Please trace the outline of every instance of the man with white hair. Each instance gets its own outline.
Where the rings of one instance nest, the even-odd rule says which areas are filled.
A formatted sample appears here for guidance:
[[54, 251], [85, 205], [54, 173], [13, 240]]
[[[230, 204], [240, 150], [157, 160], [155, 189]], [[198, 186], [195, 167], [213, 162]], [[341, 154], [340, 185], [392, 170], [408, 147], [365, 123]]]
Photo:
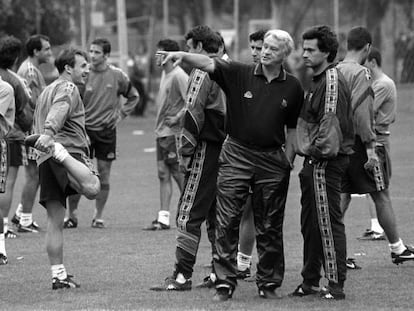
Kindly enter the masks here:
[[227, 95], [227, 129], [228, 135], [222, 147], [217, 184], [216, 244], [218, 257], [214, 259], [214, 268], [217, 276], [215, 301], [225, 301], [231, 298], [237, 283], [237, 273], [236, 260], [240, 217], [251, 187], [252, 191], [254, 215], [257, 235], [257, 248], [259, 260], [257, 267], [256, 281], [260, 297], [269, 299], [280, 298], [280, 294], [275, 290], [281, 286], [284, 275], [284, 258], [282, 230], [285, 206], [291, 169], [295, 154], [294, 149], [296, 123], [303, 101], [303, 90], [298, 80], [284, 70], [282, 63], [291, 52], [294, 45], [291, 36], [283, 30], [270, 30], [265, 35], [260, 64], [245, 64], [210, 58], [206, 56], [179, 52], [170, 53], [158, 52], [167, 56], [164, 61], [173, 59], [177, 65], [182, 61], [208, 72]]

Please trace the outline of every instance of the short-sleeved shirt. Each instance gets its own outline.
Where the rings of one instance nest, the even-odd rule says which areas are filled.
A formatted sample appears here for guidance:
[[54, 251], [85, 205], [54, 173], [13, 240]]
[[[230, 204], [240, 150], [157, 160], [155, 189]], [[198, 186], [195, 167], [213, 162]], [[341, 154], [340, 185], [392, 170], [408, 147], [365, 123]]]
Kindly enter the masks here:
[[295, 128], [304, 97], [304, 93], [300, 83], [297, 79], [282, 69], [278, 77], [269, 82], [264, 75], [261, 64], [254, 64], [250, 65], [232, 61], [228, 62], [224, 60], [215, 59], [215, 71], [209, 75], [216, 81], [226, 94], [227, 102], [227, 122], [226, 127], [229, 135], [247, 146], [262, 148], [276, 148], [282, 146], [285, 142], [285, 128]]
[[370, 73], [367, 68], [356, 62], [344, 60], [337, 65], [337, 67], [344, 77], [351, 92], [351, 101], [353, 112], [353, 117], [355, 134], [359, 136], [364, 144], [370, 143], [376, 139], [376, 136], [374, 130], [374, 119], [373, 108], [374, 94], [371, 86], [372, 82]]
[[0, 119], [1, 117], [0, 124], [0, 138], [4, 138], [13, 126], [15, 118], [15, 103], [14, 92], [12, 86], [8, 83], [4, 81], [0, 78]]
[[[103, 70], [99, 70], [91, 69], [89, 73], [83, 97], [83, 101], [85, 106], [86, 126], [88, 130], [98, 131], [103, 129], [114, 128], [119, 114], [125, 116], [129, 114], [134, 108], [139, 99], [138, 91], [131, 85], [129, 77], [120, 69], [110, 65]], [[121, 95], [128, 99], [124, 104], [120, 100]]]
[[167, 73], [163, 72], [160, 83], [159, 92], [157, 98], [158, 113], [157, 113], [155, 133], [157, 137], [164, 137], [178, 134], [180, 130], [179, 124], [168, 126], [165, 122], [166, 117], [172, 116], [176, 116], [179, 111], [185, 106], [186, 93], [188, 84], [189, 77], [181, 67], [177, 66], [171, 71]]
[[389, 126], [394, 122], [396, 118], [397, 104], [397, 92], [395, 84], [393, 80], [386, 75], [387, 74], [382, 73], [377, 79], [373, 80], [372, 87], [375, 95], [374, 100], [374, 117], [375, 121], [374, 125], [375, 131], [377, 135], [377, 142], [388, 146]]
[[14, 127], [10, 131], [7, 136], [7, 140], [18, 140], [23, 141], [25, 136], [24, 131], [30, 130], [32, 119], [32, 111], [29, 109], [27, 109], [27, 105], [30, 105], [31, 98], [30, 96], [30, 92], [23, 79], [11, 70], [0, 69], [0, 75], [4, 81], [8, 82], [12, 87], [14, 91], [15, 103], [15, 118]]
[[31, 92], [31, 97], [32, 101], [31, 102], [33, 105], [33, 110], [37, 100], [37, 99], [43, 90], [46, 86], [46, 84], [43, 76], [39, 69], [27, 58], [20, 66], [17, 72], [17, 74], [21, 77], [26, 81], [27, 85]]

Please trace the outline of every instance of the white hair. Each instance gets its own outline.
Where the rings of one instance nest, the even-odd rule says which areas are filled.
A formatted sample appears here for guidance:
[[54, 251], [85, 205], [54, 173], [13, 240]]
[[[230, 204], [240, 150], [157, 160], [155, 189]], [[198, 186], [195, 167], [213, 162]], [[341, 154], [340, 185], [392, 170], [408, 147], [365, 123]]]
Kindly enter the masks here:
[[290, 34], [287, 32], [283, 30], [279, 29], [270, 29], [272, 30], [268, 30], [264, 36], [264, 39], [269, 36], [273, 37], [275, 39], [284, 43], [284, 47], [285, 53], [286, 56], [290, 55], [294, 48], [294, 42]]

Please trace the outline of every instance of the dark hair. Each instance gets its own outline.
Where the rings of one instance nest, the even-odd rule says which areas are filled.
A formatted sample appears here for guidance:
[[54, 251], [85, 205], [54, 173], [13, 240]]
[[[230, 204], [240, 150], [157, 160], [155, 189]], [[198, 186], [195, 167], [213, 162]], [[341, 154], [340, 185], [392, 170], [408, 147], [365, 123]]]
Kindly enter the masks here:
[[201, 26], [197, 26], [191, 29], [185, 36], [186, 41], [192, 38], [193, 47], [196, 47], [199, 42], [201, 42], [204, 50], [208, 53], [217, 53], [221, 44], [221, 40], [219, 36], [208, 26], [203, 25]]
[[379, 67], [381, 67], [382, 63], [382, 58], [381, 53], [378, 48], [372, 47], [371, 48], [367, 58], [369, 62], [370, 61], [373, 59], [375, 59], [376, 62]]
[[5, 36], [1, 38], [0, 39], [0, 68], [7, 69], [11, 68], [14, 64], [16, 60], [19, 56], [21, 51], [22, 44], [20, 40], [13, 36]]
[[42, 48], [42, 40], [49, 42], [49, 38], [47, 36], [40, 34], [35, 34], [37, 35], [33, 35], [28, 38], [25, 44], [27, 53], [30, 57], [33, 57], [34, 55], [34, 51], [36, 50], [40, 51]]
[[162, 39], [164, 40], [160, 40], [157, 44], [157, 47], [164, 50], [165, 51], [179, 51], [180, 49], [178, 44], [177, 41], [169, 39]]
[[257, 41], [261, 40], [262, 41], [264, 40], [264, 36], [268, 30], [261, 29], [259, 30], [254, 32], [249, 35], [249, 41]]
[[55, 60], [55, 65], [58, 70], [60, 74], [64, 71], [66, 65], [68, 65], [73, 68], [75, 66], [75, 62], [76, 60], [74, 56], [79, 55], [83, 57], [87, 60], [87, 53], [81, 50], [73, 48], [68, 48], [61, 51]]
[[325, 53], [329, 53], [327, 60], [330, 63], [334, 61], [337, 54], [338, 47], [339, 45], [336, 34], [329, 27], [325, 25], [316, 26], [309, 29], [303, 33], [302, 38], [304, 40], [308, 40], [317, 39], [317, 46], [320, 51]]
[[91, 45], [98, 45], [102, 47], [103, 54], [110, 54], [111, 50], [111, 45], [108, 39], [104, 38], [97, 38], [92, 41]]
[[359, 51], [363, 49], [365, 45], [370, 44], [372, 44], [372, 37], [368, 30], [366, 28], [358, 26], [351, 29], [348, 34], [347, 39], [347, 49], [350, 50]]
[[216, 31], [216, 33], [220, 40], [220, 47], [224, 48], [223, 49], [223, 53], [226, 54], [227, 52], [226, 45], [225, 47], [225, 42], [223, 37], [219, 31]]

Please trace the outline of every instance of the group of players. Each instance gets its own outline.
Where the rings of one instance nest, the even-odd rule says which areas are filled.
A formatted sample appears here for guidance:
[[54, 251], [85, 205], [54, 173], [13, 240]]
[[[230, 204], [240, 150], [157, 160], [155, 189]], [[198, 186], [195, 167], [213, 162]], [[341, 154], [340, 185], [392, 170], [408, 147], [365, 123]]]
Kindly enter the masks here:
[[[388, 190], [390, 172], [389, 149], [389, 126], [395, 119], [395, 87], [381, 70], [381, 54], [371, 46], [373, 38], [364, 27], [355, 27], [348, 33], [346, 58], [338, 64], [334, 63], [338, 47], [337, 35], [327, 26], [312, 27], [302, 35], [304, 64], [313, 71], [312, 85], [305, 93], [299, 81], [285, 69], [284, 64], [294, 48], [293, 40], [286, 31], [274, 29], [253, 34], [250, 38], [254, 63], [246, 64], [229, 60], [221, 35], [206, 26], [196, 26], [185, 35], [188, 52], [180, 52], [177, 42], [167, 39], [158, 42], [156, 58], [163, 70], [157, 102], [159, 106], [156, 124], [156, 145], [161, 207], [157, 217], [145, 230], [169, 229], [170, 225], [171, 176], [176, 180], [181, 192], [176, 218], [177, 230], [176, 262], [173, 274], [151, 290], [183, 291], [192, 289], [191, 279], [201, 236], [201, 225], [205, 220], [212, 251], [212, 271], [198, 287], [215, 287], [214, 300], [225, 301], [231, 299], [239, 278], [249, 277], [253, 245], [257, 244], [258, 261], [255, 279], [260, 297], [267, 299], [281, 298], [279, 289], [284, 279], [283, 219], [290, 176], [296, 154], [304, 157], [303, 167], [299, 175], [302, 193], [301, 229], [304, 241], [303, 281], [290, 295], [299, 297], [318, 294], [325, 299], [345, 299], [344, 284], [346, 277], [346, 245], [344, 215], [353, 193], [370, 194], [375, 204], [379, 222], [388, 240], [393, 264], [414, 260], [414, 250], [405, 246], [398, 233]], [[96, 211], [91, 227], [103, 229], [102, 211], [108, 197], [111, 162], [116, 156], [116, 126], [134, 107], [140, 97], [124, 73], [107, 63], [111, 47], [107, 39], [95, 39], [89, 49], [90, 67], [85, 52], [69, 47], [56, 56], [55, 64], [60, 76], [47, 87], [38, 66], [51, 57], [49, 39], [37, 34], [26, 42], [28, 57], [16, 74], [11, 71], [19, 56], [20, 42], [11, 36], [0, 39], [1, 108], [1, 185], [4, 193], [0, 198], [2, 216], [8, 216], [18, 166], [25, 161], [37, 160], [26, 166], [26, 184], [31, 184], [15, 216], [18, 232], [36, 232], [38, 228], [31, 215], [34, 198], [40, 184], [40, 203], [47, 209], [48, 221], [46, 242], [52, 273], [52, 289], [80, 287], [63, 266], [63, 228], [77, 228], [76, 208], [81, 194], [96, 199]], [[4, 238], [17, 237], [7, 226], [4, 232], [0, 231], [0, 263], [7, 264]], [[178, 66], [182, 61], [194, 68], [189, 76]], [[322, 267], [329, 286], [320, 288]], [[98, 175], [94, 170], [89, 157], [97, 157]], [[20, 136], [11, 136], [9, 129], [12, 122]], [[66, 200], [69, 195], [69, 216], [65, 219]], [[128, 98], [120, 107], [119, 95]], [[32, 129], [32, 135], [24, 135]]]
[[[5, 247], [5, 238], [16, 238], [18, 233], [37, 233], [39, 228], [32, 218], [32, 210], [37, 190], [40, 186], [39, 202], [46, 208], [48, 220], [46, 238], [46, 247], [51, 267], [53, 289], [80, 287], [67, 272], [63, 264], [63, 228], [77, 228], [76, 210], [81, 194], [90, 199], [96, 199], [95, 213], [91, 224], [92, 228], [105, 228], [102, 215], [109, 192], [109, 180], [112, 162], [116, 157], [116, 125], [133, 110], [139, 99], [139, 95], [124, 72], [108, 63], [111, 47], [110, 43], [107, 39], [99, 38], [92, 41], [88, 55], [83, 51], [72, 48], [63, 49], [56, 58], [54, 64], [60, 76], [47, 86], [39, 67], [42, 63], [51, 61], [52, 53], [48, 37], [41, 35], [33, 35], [26, 42], [27, 58], [20, 66], [16, 74], [12, 70], [17, 63], [21, 48], [21, 42], [13, 36], [0, 37], [0, 74], [2, 81], [2, 94], [12, 87], [9, 97], [2, 97], [1, 170], [1, 189], [3, 193], [0, 197], [0, 264], [7, 264], [8, 260]], [[24, 163], [26, 170], [26, 178], [21, 201], [12, 221], [17, 225], [17, 234], [8, 225], [7, 217], [9, 213], [18, 169]], [[89, 158], [97, 158], [97, 173]], [[67, 219], [65, 215], [68, 195], [69, 209]], [[125, 97], [126, 101], [118, 100], [121, 95]]]
[[[260, 40], [250, 40], [254, 64], [244, 64], [230, 60], [226, 54], [222, 38], [208, 26], [196, 26], [185, 35], [188, 52], [178, 51], [178, 45], [170, 40], [159, 41], [156, 57], [164, 71], [160, 89], [162, 94], [175, 94], [170, 98], [158, 97], [159, 111], [157, 118], [157, 136], [157, 156], [161, 185], [169, 179], [167, 198], [171, 196], [171, 174], [177, 179], [181, 193], [176, 219], [177, 228], [175, 270], [162, 284], [150, 288], [157, 291], [186, 291], [192, 288], [192, 275], [201, 235], [201, 224], [206, 220], [208, 236], [212, 250], [212, 272], [196, 287], [215, 287], [214, 300], [225, 301], [231, 298], [236, 287], [238, 278], [244, 278], [250, 267], [253, 242], [257, 243], [258, 263], [255, 279], [260, 297], [269, 299], [280, 298], [279, 288], [283, 280], [285, 270], [282, 227], [290, 174], [296, 153], [304, 157], [303, 167], [299, 175], [302, 193], [301, 229], [304, 240], [302, 282], [290, 295], [298, 297], [317, 294], [326, 299], [345, 299], [344, 286], [347, 268], [356, 268], [355, 262], [347, 261], [344, 216], [350, 202], [351, 194], [369, 194], [374, 202], [379, 222], [389, 242], [392, 262], [396, 264], [414, 260], [413, 249], [404, 245], [398, 232], [388, 189], [391, 170], [389, 155], [389, 125], [395, 121], [396, 105], [396, 92], [394, 82], [381, 71], [381, 53], [372, 46], [371, 34], [364, 27], [355, 27], [348, 33], [346, 57], [339, 63], [334, 63], [339, 45], [335, 33], [327, 26], [312, 27], [303, 34], [303, 61], [312, 71], [313, 76], [310, 88], [304, 92], [299, 81], [284, 69], [284, 64], [293, 48], [293, 40], [287, 32], [280, 30], [268, 30]], [[169, 228], [168, 204], [163, 203], [157, 217], [146, 230], [160, 230]], [[176, 69], [181, 62], [193, 67], [187, 88], [176, 82], [186, 77]], [[254, 226], [250, 247], [242, 251], [243, 237], [248, 231], [243, 225], [247, 217]], [[323, 267], [328, 283], [326, 287], [320, 288], [321, 271]], [[376, 231], [365, 232], [365, 238], [376, 239]], [[176, 176], [181, 171], [184, 176], [184, 186]], [[171, 130], [179, 121], [182, 128]]]

